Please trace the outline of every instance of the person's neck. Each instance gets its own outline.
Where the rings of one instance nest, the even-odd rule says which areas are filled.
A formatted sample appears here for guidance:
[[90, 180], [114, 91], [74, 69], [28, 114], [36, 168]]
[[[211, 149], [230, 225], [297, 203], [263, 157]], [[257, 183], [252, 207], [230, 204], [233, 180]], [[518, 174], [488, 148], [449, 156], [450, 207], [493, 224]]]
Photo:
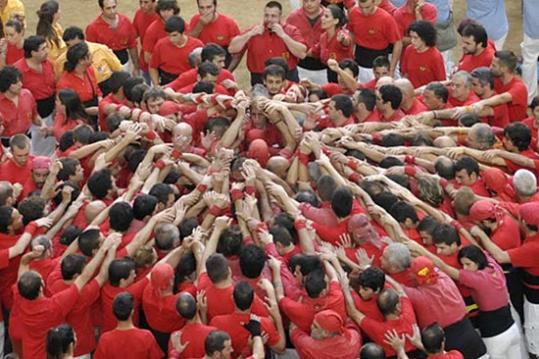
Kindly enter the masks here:
[[135, 328], [135, 326], [134, 326], [131, 318], [127, 319], [129, 320], [123, 321], [118, 321], [118, 323], [116, 329], [121, 330], [129, 330]]
[[5, 97], [10, 100], [15, 101], [18, 99], [18, 94], [16, 94], [8, 90], [4, 94]]
[[25, 59], [29, 67], [36, 68], [37, 68], [41, 67], [42, 63], [40, 60], [33, 57]]
[[486, 48], [484, 47], [478, 47], [474, 54], [473, 55], [473, 56], [477, 56], [481, 55]]
[[414, 104], [415, 99], [414, 97], [410, 97], [405, 100], [403, 100], [400, 107], [405, 111], [409, 110]]
[[201, 324], [202, 322], [200, 318], [200, 316], [197, 311], [197, 313], [194, 318], [193, 318], [189, 320], [187, 320], [187, 324]]
[[487, 99], [495, 95], [495, 93], [493, 89], [486, 89], [480, 97], [482, 99]]
[[332, 38], [335, 34], [337, 31], [336, 27], [331, 27], [326, 30], [326, 31], [328, 35], [328, 38]]
[[113, 19], [111, 19], [102, 15], [102, 18], [107, 24], [115, 26], [117, 23], [119, 18], [118, 14], [116, 14]]
[[228, 278], [218, 283], [214, 283], [214, 286], [217, 288], [226, 288], [232, 285], [232, 279], [230, 278]]
[[251, 312], [250, 308], [248, 309], [243, 311], [239, 309], [236, 306], [235, 312], [240, 314], [249, 315]]
[[343, 124], [348, 120], [348, 118], [343, 116], [341, 116], [337, 118], [334, 122], [335, 125], [339, 127]]
[[304, 10], [305, 15], [310, 19], [313, 20], [320, 16], [320, 7], [316, 12], [310, 13], [309, 13]]
[[502, 76], [501, 74], [500, 79], [504, 85], [508, 83], [513, 79], [514, 75], [515, 74], [511, 73], [505, 72], [507, 73], [502, 73]]
[[385, 320], [386, 318], [386, 321], [399, 319], [400, 315], [401, 314], [396, 313], [392, 313], [387, 315], [386, 314]]
[[77, 65], [74, 70], [73, 73], [77, 76], [81, 78], [83, 78], [84, 77], [86, 72], [86, 68], [81, 67], [83, 66]]
[[390, 106], [386, 106], [381, 112], [382, 117], [386, 119], [390, 119], [396, 111], [397, 110], [393, 110]]
[[366, 110], [363, 110], [359, 109], [355, 111], [355, 115], [359, 123], [361, 123], [365, 121], [371, 114], [371, 113], [373, 113]]

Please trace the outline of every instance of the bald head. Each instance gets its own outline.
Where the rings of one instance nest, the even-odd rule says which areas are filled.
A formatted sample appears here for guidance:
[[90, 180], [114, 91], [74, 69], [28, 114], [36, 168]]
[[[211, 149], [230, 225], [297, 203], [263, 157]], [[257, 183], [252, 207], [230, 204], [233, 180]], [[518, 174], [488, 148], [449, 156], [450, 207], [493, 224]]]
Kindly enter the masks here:
[[456, 145], [456, 143], [451, 137], [447, 136], [441, 136], [434, 139], [433, 144], [434, 146], [438, 148], [455, 147]]
[[178, 296], [178, 298], [176, 301], [176, 309], [178, 314], [183, 318], [190, 320], [196, 317], [197, 309], [197, 304], [195, 299], [190, 293], [184, 292]]
[[401, 78], [394, 81], [394, 85], [398, 87], [401, 91], [405, 97], [414, 97], [415, 92], [412, 84], [408, 79], [404, 78]]
[[107, 206], [104, 202], [100, 200], [96, 200], [91, 202], [86, 206], [84, 214], [87, 223], [91, 223], [97, 216], [100, 213], [105, 210]]
[[361, 359], [385, 359], [386, 357], [384, 351], [382, 347], [376, 344], [371, 342], [371, 343], [364, 344], [360, 350], [359, 357]]
[[381, 87], [385, 85], [390, 85], [394, 84], [394, 80], [392, 77], [388, 76], [384, 76], [379, 79], [378, 80], [376, 84], [376, 89], [378, 89]]
[[537, 182], [536, 178], [534, 174], [528, 170], [524, 169], [520, 169], [513, 175], [513, 185], [517, 193], [521, 197], [528, 197], [534, 195], [537, 191]]

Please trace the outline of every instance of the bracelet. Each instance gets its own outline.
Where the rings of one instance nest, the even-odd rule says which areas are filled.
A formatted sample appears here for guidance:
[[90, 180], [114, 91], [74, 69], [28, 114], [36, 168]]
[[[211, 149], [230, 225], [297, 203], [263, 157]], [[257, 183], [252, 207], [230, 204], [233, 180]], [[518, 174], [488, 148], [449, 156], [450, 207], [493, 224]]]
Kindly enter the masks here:
[[405, 163], [410, 164], [410, 165], [415, 164], [415, 157], [411, 155], [406, 155], [405, 158]]
[[182, 152], [175, 149], [174, 149], [171, 154], [171, 156], [172, 158], [177, 160], [178, 159], [182, 156]]
[[413, 177], [415, 177], [415, 176], [417, 172], [416, 168], [413, 166], [405, 166], [405, 171], [404, 171], [406, 175]]
[[166, 167], [166, 165], [164, 161], [162, 160], [158, 160], [154, 165], [154, 167], [159, 169], [161, 170]]
[[301, 218], [299, 218], [294, 221], [294, 226], [297, 231], [301, 230], [306, 228], [306, 224], [304, 220]]
[[353, 159], [349, 159], [347, 163], [347, 166], [353, 170], [356, 171], [358, 169], [359, 163]]
[[196, 186], [196, 190], [201, 193], [203, 193], [207, 190], [208, 186], [204, 184], [200, 183]]
[[239, 189], [235, 188], [231, 190], [231, 197], [234, 202], [243, 198], [243, 191]]
[[300, 163], [306, 166], [307, 166], [310, 160], [310, 156], [301, 152], [298, 152], [298, 159]]
[[256, 192], [256, 187], [252, 185], [248, 185], [247, 187], [246, 185], [245, 192], [249, 195], [254, 195]]
[[38, 227], [37, 223], [35, 221], [31, 221], [25, 228], [25, 232], [30, 234], [33, 236], [34, 236], [36, 231], [37, 231]]
[[223, 211], [222, 210], [221, 208], [215, 205], [212, 205], [209, 209], [209, 214], [215, 217], [217, 217], [221, 215]]

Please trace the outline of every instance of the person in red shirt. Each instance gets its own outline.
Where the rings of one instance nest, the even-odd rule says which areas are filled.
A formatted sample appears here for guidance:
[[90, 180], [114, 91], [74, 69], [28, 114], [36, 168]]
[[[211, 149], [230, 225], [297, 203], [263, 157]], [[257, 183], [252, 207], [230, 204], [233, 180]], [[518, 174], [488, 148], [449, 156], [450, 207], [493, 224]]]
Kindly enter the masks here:
[[22, 21], [12, 18], [6, 23], [4, 28], [5, 34], [5, 39], [0, 40], [0, 65], [4, 66], [13, 64], [24, 57], [24, 50], [23, 48], [25, 31], [25, 27]]
[[[290, 13], [286, 21], [286, 23], [295, 27], [299, 30], [306, 46], [309, 50], [316, 45], [320, 40], [323, 32], [322, 25], [322, 19], [325, 14], [325, 10], [321, 4], [321, 0], [307, 0], [302, 2], [302, 7]], [[307, 78], [316, 83], [322, 84], [326, 82], [326, 76], [327, 62], [323, 62], [319, 57], [315, 57], [311, 52], [307, 52], [306, 58], [300, 60], [298, 64], [299, 78]]]
[[212, 43], [220, 45], [226, 51], [225, 67], [233, 71], [239, 63], [240, 57], [232, 57], [228, 51], [228, 46], [233, 38], [240, 34], [240, 30], [236, 20], [217, 12], [217, 0], [197, 0], [198, 10], [199, 13], [194, 15], [190, 20], [189, 27], [191, 36], [199, 39], [205, 44]]
[[[21, 74], [18, 69], [12, 66], [7, 66], [0, 70], [0, 136], [4, 137], [9, 137], [14, 135], [27, 133], [32, 125], [41, 126], [42, 122], [37, 111], [37, 105], [33, 96], [29, 90], [22, 88]], [[4, 140], [5, 145], [8, 140]]]
[[[197, 302], [191, 293], [184, 292], [180, 293], [176, 301], [176, 310], [178, 314], [186, 323], [183, 328], [171, 334], [171, 339], [168, 346], [168, 357], [171, 359], [180, 359], [199, 358], [203, 357], [205, 352], [204, 345], [206, 339], [210, 332], [217, 330], [217, 328], [203, 324], [201, 320], [201, 314], [205, 315], [205, 313], [199, 313], [200, 310], [197, 307]], [[180, 352], [175, 348], [173, 340], [176, 336], [181, 343], [184, 343], [185, 348]]]
[[126, 99], [124, 91], [124, 86], [131, 76], [128, 72], [122, 71], [113, 72], [108, 81], [108, 84], [111, 92], [99, 102], [98, 111], [98, 120], [100, 131], [110, 132], [106, 124], [106, 119], [111, 113], [116, 112], [119, 106], [129, 106], [128, 100]]
[[397, 121], [404, 117], [404, 113], [399, 108], [401, 104], [403, 96], [401, 91], [398, 87], [394, 85], [389, 84], [382, 86], [376, 90], [376, 108], [378, 113], [380, 117], [380, 122], [388, 122]]
[[463, 55], [456, 70], [460, 71], [463, 70], [471, 73], [475, 69], [479, 67], [490, 67], [496, 50], [493, 47], [489, 46], [487, 33], [484, 27], [477, 23], [471, 23], [464, 27], [462, 34], [462, 45]]
[[409, 37], [409, 26], [416, 21], [426, 21], [434, 26], [437, 16], [437, 9], [435, 5], [428, 2], [417, 0], [406, 0], [406, 2], [396, 10], [393, 16], [399, 27], [403, 40], [403, 46], [407, 46], [411, 42], [411, 38]]
[[137, 36], [139, 40], [140, 49], [139, 56], [139, 65], [142, 75], [148, 84], [150, 84], [151, 79], [149, 78], [148, 65], [144, 57], [144, 51], [142, 46], [147, 28], [155, 21], [160, 19], [155, 9], [156, 5], [156, 0], [139, 0], [139, 5], [141, 6], [137, 10], [135, 14], [132, 22]]
[[405, 78], [400, 78], [402, 79], [395, 80], [394, 84], [401, 90], [403, 97], [400, 108], [405, 115], [416, 115], [427, 111], [427, 108], [425, 104], [419, 100], [415, 93], [414, 87], [411, 81]]
[[[318, 40], [309, 49], [308, 54], [320, 59], [320, 62], [327, 65], [329, 59], [333, 59], [340, 63], [344, 59], [353, 57], [352, 48], [352, 41], [349, 32], [344, 27], [346, 20], [346, 16], [343, 10], [339, 7], [335, 5], [330, 5], [324, 10], [321, 21], [321, 27], [323, 32]], [[327, 82], [337, 83], [337, 73], [327, 68]]]
[[337, 312], [330, 310], [323, 310], [315, 315], [310, 334], [299, 329], [292, 324], [290, 334], [291, 340], [301, 358], [317, 358], [324, 359], [333, 357], [334, 353], [338, 352], [340, 357], [344, 359], [354, 359], [358, 357], [359, 352], [361, 345], [361, 336], [355, 327], [346, 327], [343, 319]]
[[449, 88], [449, 95], [448, 102], [452, 107], [467, 106], [472, 105], [479, 101], [479, 99], [472, 89], [472, 78], [470, 74], [464, 71], [459, 71], [452, 76], [451, 81]]
[[367, 82], [372, 79], [372, 62], [378, 56], [391, 54], [390, 74], [392, 77], [400, 59], [403, 46], [398, 26], [394, 18], [384, 10], [375, 5], [375, 0], [360, 0], [357, 7], [354, 7], [349, 14], [349, 28], [355, 39], [355, 58], [360, 67], [360, 82]]
[[[234, 350], [233, 357], [248, 357], [251, 353], [251, 349], [248, 342], [249, 338], [249, 332], [244, 328], [242, 323], [248, 322], [251, 314], [251, 307], [254, 301], [255, 295], [253, 288], [246, 282], [240, 282], [235, 285], [233, 293], [235, 307], [235, 311], [230, 314], [216, 316], [210, 321], [210, 325], [229, 333], [232, 340], [232, 346]], [[278, 317], [273, 319], [280, 321], [275, 323], [269, 318], [264, 317], [260, 318], [261, 326], [262, 331], [268, 335], [268, 340], [267, 345], [274, 351], [279, 352], [283, 352], [285, 348], [285, 338], [280, 315], [278, 311], [275, 311]], [[270, 281], [264, 281], [271, 287]], [[268, 294], [273, 297], [272, 293]]]
[[38, 251], [30, 252], [21, 259], [21, 265], [18, 282], [14, 290], [15, 300], [18, 306], [22, 330], [22, 346], [25, 357], [36, 358], [45, 357], [45, 343], [44, 339], [49, 329], [65, 321], [65, 318], [74, 307], [79, 297], [80, 292], [91, 278], [107, 253], [116, 241], [108, 240], [101, 248], [69, 288], [57, 293], [51, 297], [45, 297], [43, 278], [36, 272], [28, 270], [28, 262], [34, 256], [41, 255]]
[[446, 77], [445, 72], [445, 65], [443, 57], [440, 52], [436, 47], [436, 31], [433, 25], [427, 21], [414, 21], [408, 28], [408, 32], [412, 46], [407, 46], [404, 51], [401, 61], [401, 74], [409, 79], [416, 88], [430, 83], [434, 81], [445, 81]]
[[158, 18], [151, 23], [148, 27], [142, 42], [142, 46], [144, 61], [149, 65], [152, 55], [153, 49], [159, 40], [167, 36], [164, 27], [165, 22], [171, 17], [180, 14], [180, 9], [176, 0], [159, 0], [155, 8], [155, 12], [158, 14]]
[[466, 186], [470, 188], [476, 194], [480, 196], [486, 197], [490, 197], [489, 193], [488, 193], [480, 176], [480, 169], [477, 161], [470, 157], [465, 156], [456, 161], [454, 165], [455, 176], [456, 184], [456, 188], [459, 188], [461, 186]]
[[67, 88], [59, 91], [56, 99], [54, 121], [52, 131], [53, 136], [54, 136], [58, 142], [64, 133], [71, 130], [80, 125], [87, 124], [89, 120], [86, 112], [78, 94], [72, 89]]
[[63, 324], [52, 328], [48, 331], [46, 339], [46, 351], [47, 357], [61, 358], [66, 357], [75, 357], [75, 347], [79, 345], [80, 337], [76, 337], [74, 329], [68, 324]]
[[288, 61], [288, 68], [287, 79], [295, 82], [299, 82], [298, 70], [297, 69], [298, 60], [306, 57], [307, 49], [300, 31], [296, 27], [282, 22], [282, 5], [276, 1], [269, 1], [264, 8], [264, 23], [256, 25], [242, 34], [235, 37], [231, 42], [229, 46], [229, 50], [231, 54], [238, 54], [246, 49], [247, 53], [247, 67], [251, 74], [251, 85], [262, 82], [262, 73], [264, 69], [266, 60], [273, 57], [281, 57]]
[[101, 14], [91, 23], [86, 27], [86, 37], [87, 41], [99, 43], [107, 45], [116, 55], [122, 64], [127, 70], [129, 60], [133, 70], [133, 74], [138, 75], [139, 67], [136, 39], [136, 32], [130, 20], [125, 16], [117, 12], [117, 0], [98, 0], [99, 7], [101, 8]]
[[490, 68], [493, 75], [495, 77], [494, 88], [497, 94], [487, 99], [482, 100], [473, 105], [473, 109], [475, 113], [480, 113], [483, 108], [487, 106], [496, 106], [502, 104], [507, 104], [509, 113], [509, 118], [511, 122], [520, 121], [527, 117], [527, 104], [528, 92], [525, 84], [516, 74], [516, 69], [518, 62], [517, 56], [511, 51], [497, 51], [495, 55]]
[[113, 330], [106, 333], [101, 336], [95, 353], [94, 358], [99, 359], [118, 358], [124, 355], [127, 349], [130, 357], [136, 359], [161, 359], [164, 355], [150, 331], [137, 328], [133, 323], [133, 313], [135, 308], [133, 295], [128, 292], [120, 292], [114, 299], [112, 304], [114, 315], [118, 322], [117, 327]]
[[379, 321], [383, 321], [384, 317], [377, 304], [377, 298], [382, 290], [389, 287], [386, 283], [384, 272], [379, 268], [372, 266], [359, 273], [359, 275], [350, 275], [350, 285], [353, 289], [351, 293], [356, 309], [363, 313], [368, 317]]
[[[471, 72], [473, 91], [480, 99], [487, 99], [496, 95], [494, 88], [494, 77], [488, 67], [479, 67]], [[501, 128], [506, 128], [510, 122], [508, 109], [506, 104], [501, 104], [494, 107], [485, 107], [481, 113], [481, 122], [490, 124], [489, 125]]]
[[[86, 109], [87, 113], [96, 116], [98, 111], [98, 104], [102, 97], [102, 93], [98, 85], [92, 65], [91, 55], [87, 43], [81, 42], [70, 47], [67, 52], [65, 68], [57, 84], [57, 91], [61, 90], [65, 88], [71, 88], [77, 92]], [[94, 116], [90, 121], [94, 121]]]
[[25, 134], [17, 134], [11, 138], [9, 143], [12, 157], [0, 165], [0, 180], [4, 180], [10, 182], [12, 185], [18, 183], [23, 186], [31, 176], [32, 164], [33, 156], [30, 155], [30, 148], [31, 150], [30, 140]]
[[199, 40], [185, 34], [185, 22], [180, 16], [173, 16], [166, 21], [165, 26], [165, 30], [168, 36], [158, 41], [154, 48], [149, 66], [150, 76], [154, 84], [158, 84], [165, 85], [172, 81], [182, 73], [189, 70], [191, 68], [188, 57], [192, 50], [199, 47], [203, 47], [203, 43]]

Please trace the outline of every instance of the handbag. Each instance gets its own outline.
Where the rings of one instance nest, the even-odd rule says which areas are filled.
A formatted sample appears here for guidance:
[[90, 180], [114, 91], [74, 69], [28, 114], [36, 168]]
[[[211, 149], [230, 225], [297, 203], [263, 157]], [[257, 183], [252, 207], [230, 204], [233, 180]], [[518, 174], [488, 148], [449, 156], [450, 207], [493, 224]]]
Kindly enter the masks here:
[[446, 51], [451, 49], [457, 45], [457, 33], [454, 24], [453, 12], [450, 10], [448, 19], [444, 21], [436, 23], [435, 27], [437, 31], [437, 39], [436, 46], [440, 52]]

